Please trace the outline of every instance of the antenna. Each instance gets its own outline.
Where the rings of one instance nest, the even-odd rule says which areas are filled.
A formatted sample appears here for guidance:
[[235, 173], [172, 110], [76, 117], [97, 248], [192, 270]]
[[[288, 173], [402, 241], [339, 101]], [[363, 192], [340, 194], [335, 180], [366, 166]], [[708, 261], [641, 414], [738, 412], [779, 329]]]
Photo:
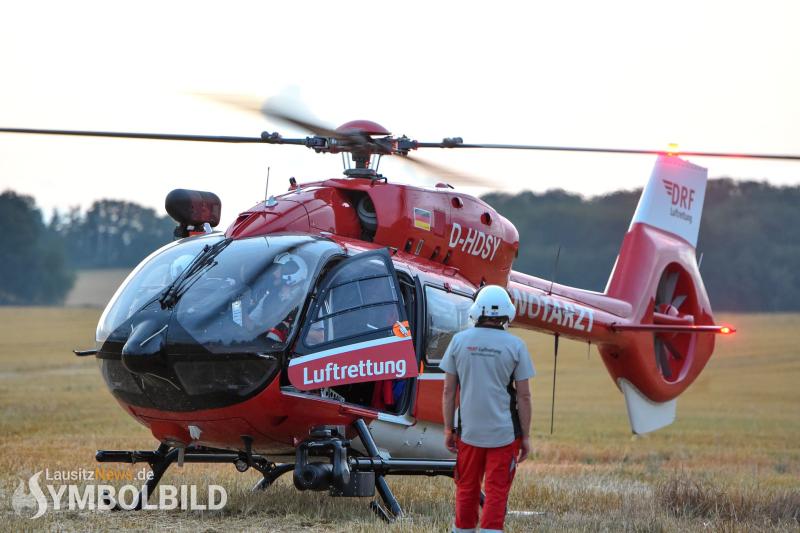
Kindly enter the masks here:
[[555, 332], [554, 339], [554, 358], [553, 381], [552, 393], [551, 408], [551, 414], [550, 433], [552, 436], [554, 427], [554, 413], [555, 399], [556, 381], [557, 361], [559, 341], [559, 334]]
[[553, 271], [553, 275], [552, 275], [550, 288], [548, 292], [548, 295], [552, 294], [553, 285], [556, 278], [557, 273], [557, 269], [560, 255], [561, 247], [559, 243], [555, 260]]
[[702, 251], [698, 260], [698, 269], [700, 269], [703, 260], [704, 254]]
[[268, 166], [267, 176], [266, 180], [265, 191], [265, 204], [267, 203], [268, 197], [268, 192], [270, 173], [271, 168], [272, 167]]

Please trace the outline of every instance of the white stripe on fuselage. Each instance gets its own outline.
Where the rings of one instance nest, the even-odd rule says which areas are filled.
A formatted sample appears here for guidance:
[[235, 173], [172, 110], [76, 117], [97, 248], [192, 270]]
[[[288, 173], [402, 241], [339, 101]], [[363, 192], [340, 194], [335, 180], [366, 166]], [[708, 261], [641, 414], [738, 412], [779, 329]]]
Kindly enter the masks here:
[[340, 354], [344, 352], [354, 351], [366, 348], [380, 346], [403, 341], [411, 341], [410, 337], [405, 337], [392, 336], [344, 346], [323, 351], [304, 356], [294, 358], [290, 361], [289, 366], [300, 364], [315, 360]]

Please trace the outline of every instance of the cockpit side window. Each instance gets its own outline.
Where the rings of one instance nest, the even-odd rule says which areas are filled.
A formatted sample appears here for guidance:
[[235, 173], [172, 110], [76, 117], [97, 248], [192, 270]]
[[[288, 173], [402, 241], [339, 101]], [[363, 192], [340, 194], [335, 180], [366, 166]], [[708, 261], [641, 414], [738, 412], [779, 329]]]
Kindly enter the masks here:
[[399, 298], [395, 282], [379, 257], [357, 263], [345, 265], [331, 276], [316, 312], [303, 340], [304, 344], [309, 347], [335, 342], [370, 332], [376, 332], [389, 329], [400, 319], [397, 302]]
[[369, 336], [389, 330], [398, 322], [405, 319], [400, 316], [402, 305], [401, 298], [393, 272], [385, 262], [389, 260], [377, 254], [345, 262], [334, 268], [323, 282], [316, 307], [311, 310], [311, 320], [303, 334], [301, 343], [304, 349], [298, 346], [300, 353], [314, 352], [358, 337]]
[[425, 363], [430, 366], [438, 366], [453, 336], [453, 335], [471, 326], [468, 313], [473, 302], [471, 298], [457, 293], [449, 292], [430, 286], [425, 286], [426, 304], [426, 328]]

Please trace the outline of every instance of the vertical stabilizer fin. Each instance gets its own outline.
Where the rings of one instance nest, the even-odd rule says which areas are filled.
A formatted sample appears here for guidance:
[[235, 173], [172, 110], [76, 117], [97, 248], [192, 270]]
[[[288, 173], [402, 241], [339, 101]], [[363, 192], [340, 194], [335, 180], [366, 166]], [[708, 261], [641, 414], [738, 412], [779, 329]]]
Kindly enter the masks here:
[[624, 378], [619, 378], [618, 383], [624, 395], [626, 405], [632, 430], [636, 434], [643, 434], [651, 432], [671, 424], [676, 419], [676, 399], [661, 403], [652, 401], [642, 394], [636, 387]]
[[692, 247], [696, 247], [702, 212], [707, 179], [707, 170], [674, 156], [659, 156], [657, 160], [648, 183], [643, 192], [631, 223], [631, 227], [637, 223], [644, 223], [676, 235], [689, 243]]

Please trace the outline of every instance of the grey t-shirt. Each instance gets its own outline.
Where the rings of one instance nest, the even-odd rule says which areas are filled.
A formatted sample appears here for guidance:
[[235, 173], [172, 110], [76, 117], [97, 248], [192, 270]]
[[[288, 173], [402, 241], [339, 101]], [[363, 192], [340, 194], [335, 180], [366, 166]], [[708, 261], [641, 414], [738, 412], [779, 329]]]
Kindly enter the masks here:
[[446, 372], [457, 376], [460, 384], [460, 437], [465, 443], [480, 447], [500, 447], [510, 444], [515, 438], [514, 422], [518, 414], [511, 411], [516, 399], [514, 389], [510, 387], [512, 382], [531, 378], [536, 374], [525, 343], [517, 337], [503, 330], [484, 327], [473, 327], [454, 335], [440, 363], [440, 368]]

